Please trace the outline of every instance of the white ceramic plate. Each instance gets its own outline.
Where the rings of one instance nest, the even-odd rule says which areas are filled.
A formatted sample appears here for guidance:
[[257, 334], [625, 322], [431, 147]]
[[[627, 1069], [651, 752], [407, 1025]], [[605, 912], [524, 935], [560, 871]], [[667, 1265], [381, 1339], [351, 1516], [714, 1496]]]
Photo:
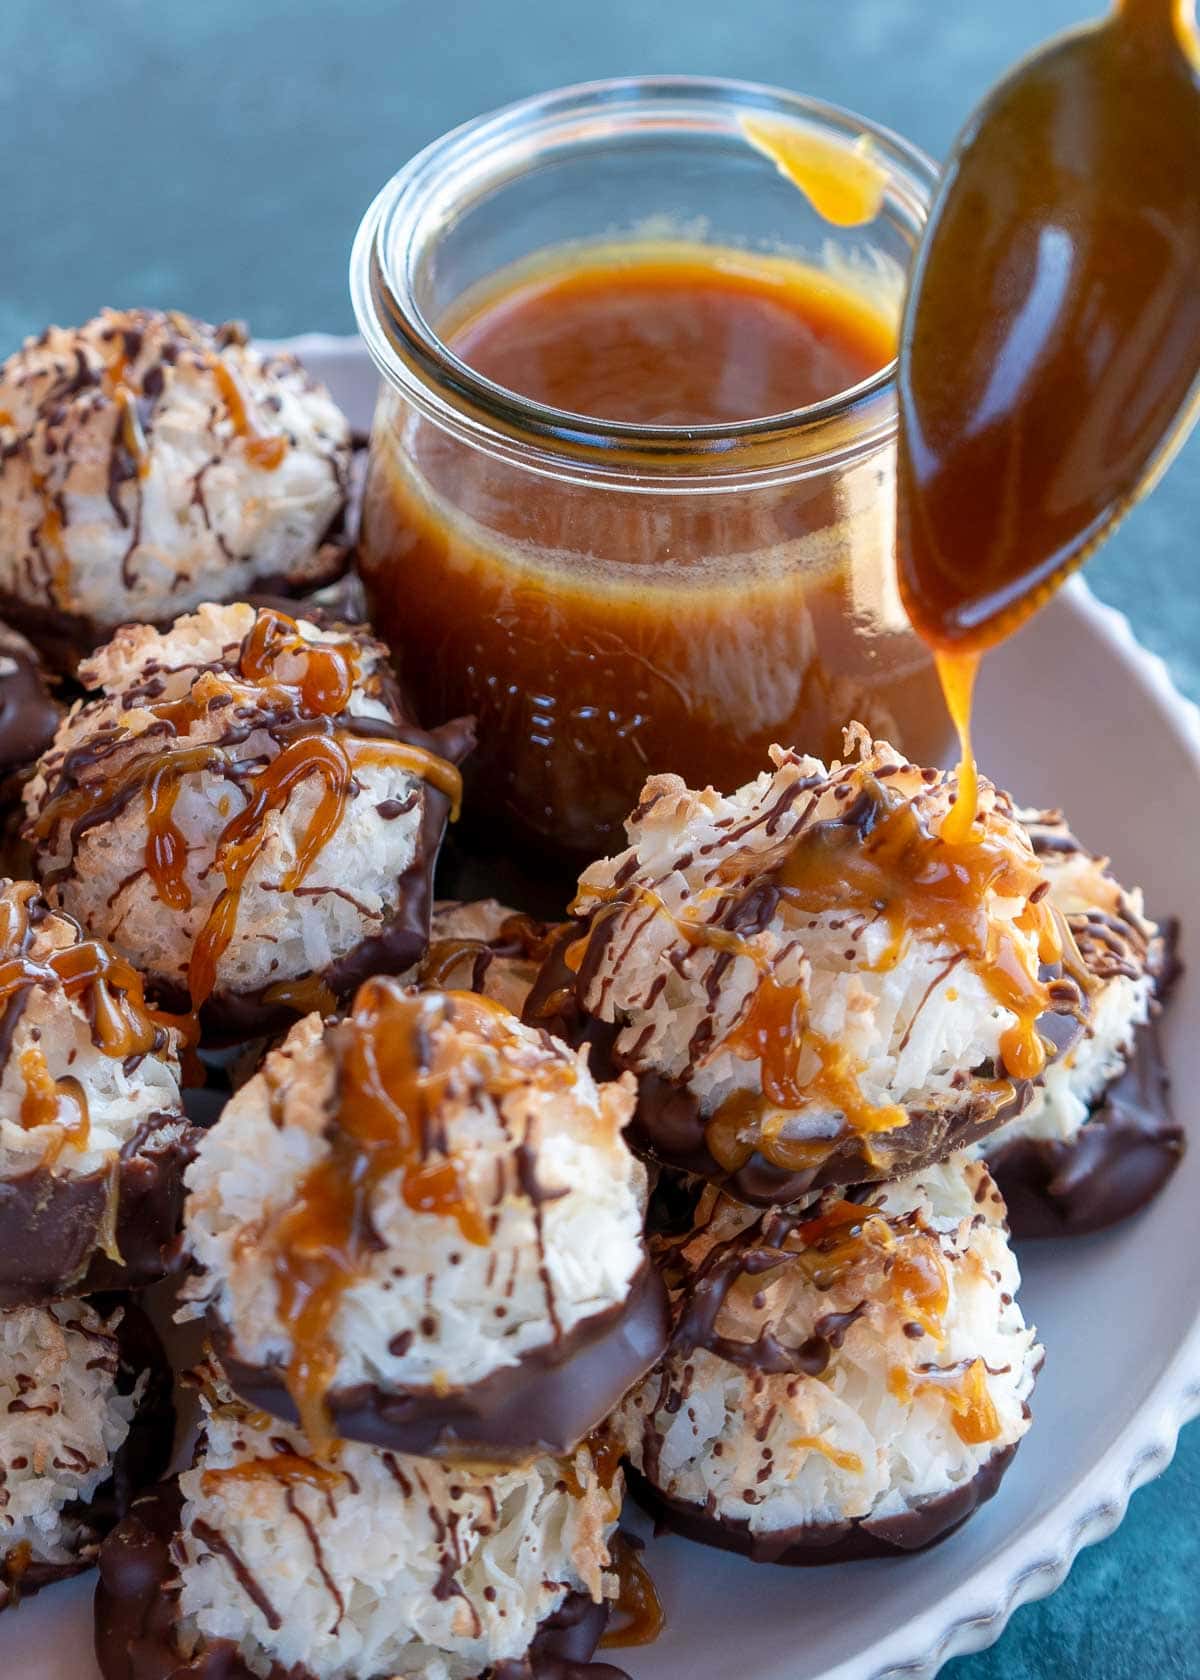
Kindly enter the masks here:
[[[1035, 1423], [996, 1499], [943, 1547], [921, 1556], [808, 1571], [765, 1568], [673, 1539], [652, 1542], [648, 1559], [667, 1609], [667, 1631], [649, 1650], [612, 1653], [639, 1680], [725, 1680], [744, 1674], [772, 1680], [928, 1680], [949, 1657], [982, 1648], [997, 1638], [1014, 1608], [1059, 1586], [1079, 1549], [1113, 1531], [1132, 1491], [1169, 1463], [1181, 1425], [1200, 1410], [1200, 1144], [1144, 1216], [1106, 1236], [1025, 1248], [1023, 1301], [1047, 1348], [1047, 1361], [1034, 1398]], [[1152, 910], [1183, 913], [1186, 974], [1168, 1020], [1167, 1039], [1178, 1115], [1188, 1119], [1191, 1092], [1200, 1082], [1200, 920], [1193, 907], [1200, 828], [1200, 712], [1173, 689], [1164, 665], [1137, 645], [1125, 620], [1076, 581], [1018, 638], [983, 663], [977, 749], [986, 772], [1024, 802], [1061, 805], [1084, 840], [1110, 851], [1122, 878], [1144, 883]], [[0, 1675], [30, 1680], [95, 1680], [90, 1627], [91, 1577], [56, 1587], [0, 1621]], [[358, 342], [312, 336], [294, 345], [360, 426], [369, 424], [375, 380]]]

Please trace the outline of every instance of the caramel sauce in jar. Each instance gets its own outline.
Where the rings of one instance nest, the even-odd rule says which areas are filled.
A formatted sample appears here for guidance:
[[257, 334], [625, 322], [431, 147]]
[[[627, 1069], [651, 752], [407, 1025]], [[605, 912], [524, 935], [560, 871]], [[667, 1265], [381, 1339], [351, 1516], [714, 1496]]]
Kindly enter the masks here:
[[[731, 788], [760, 771], [773, 741], [829, 757], [841, 754], [843, 725], [855, 717], [923, 762], [937, 761], [948, 738], [931, 661], [907, 625], [894, 584], [891, 436], [856, 454], [853, 418], [825, 417], [847, 454], [798, 471], [795, 452], [812, 446], [782, 428], [769, 466], [763, 466], [763, 418], [823, 413], [885, 369], [895, 352], [896, 302], [795, 259], [678, 240], [553, 250], [468, 292], [435, 327], [451, 353], [531, 414], [557, 415], [560, 452], [599, 424], [614, 437], [601, 462], [578, 472], [468, 440], [385, 388], [373, 435], [359, 561], [377, 629], [390, 643], [419, 716], [478, 715], [480, 744], [467, 769], [466, 825], [484, 849], [513, 838], [571, 864], [621, 846], [621, 825], [648, 774], [674, 770], [692, 785]], [[624, 428], [674, 440], [654, 475], [619, 440]], [[748, 433], [758, 452], [754, 474], [739, 481]], [[708, 453], [690, 454], [695, 428], [708, 429]]]

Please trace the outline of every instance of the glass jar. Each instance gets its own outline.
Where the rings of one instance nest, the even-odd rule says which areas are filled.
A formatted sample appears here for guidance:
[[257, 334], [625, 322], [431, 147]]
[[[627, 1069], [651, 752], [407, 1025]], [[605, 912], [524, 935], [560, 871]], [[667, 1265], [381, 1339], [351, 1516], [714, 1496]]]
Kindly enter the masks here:
[[[782, 91], [724, 80], [668, 78], [601, 82], [541, 96], [469, 123], [429, 146], [388, 183], [363, 220], [352, 256], [352, 292], [360, 329], [384, 377], [371, 440], [360, 561], [376, 626], [393, 647], [401, 677], [423, 723], [475, 712], [480, 742], [468, 770], [467, 839], [484, 848], [534, 847], [571, 866], [624, 845], [621, 826], [649, 774], [668, 771], [727, 791], [764, 768], [773, 741], [828, 757], [840, 753], [843, 726], [854, 717], [922, 762], [938, 762], [948, 731], [930, 660], [910, 630], [894, 586], [895, 361], [850, 389], [795, 411], [719, 426], [636, 425], [544, 407], [479, 375], [439, 335], [468, 295], [538, 253], [655, 237], [804, 259], [898, 322], [904, 276], [925, 217], [936, 169], [907, 143], [847, 112]], [[746, 137], [743, 121], [764, 116], [844, 147], [866, 147], [883, 181], [877, 213], [862, 226], [832, 227]]]

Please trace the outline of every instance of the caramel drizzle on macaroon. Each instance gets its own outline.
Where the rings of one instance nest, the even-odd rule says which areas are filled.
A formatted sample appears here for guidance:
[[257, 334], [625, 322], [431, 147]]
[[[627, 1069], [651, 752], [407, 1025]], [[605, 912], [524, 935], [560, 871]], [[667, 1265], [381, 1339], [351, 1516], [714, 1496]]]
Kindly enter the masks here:
[[[331, 1328], [345, 1292], [362, 1276], [380, 1245], [372, 1220], [372, 1203], [386, 1179], [398, 1177], [403, 1201], [412, 1211], [454, 1220], [466, 1242], [485, 1247], [491, 1236], [489, 1220], [467, 1180], [464, 1163], [450, 1148], [439, 1111], [453, 1094], [486, 1094], [498, 1103], [518, 1087], [564, 1088], [576, 1077], [574, 1061], [565, 1054], [530, 1053], [515, 1017], [500, 1005], [469, 992], [415, 993], [382, 976], [363, 983], [345, 1020], [327, 1029], [326, 1042], [335, 1056], [336, 1074], [325, 1134], [328, 1150], [302, 1177], [288, 1206], [271, 1218], [261, 1238], [278, 1290], [280, 1316], [289, 1328], [293, 1348], [285, 1377], [306, 1437], [320, 1448], [332, 1438], [326, 1398], [336, 1374], [340, 1353]], [[540, 1222], [535, 1175], [520, 1173], [520, 1187], [534, 1203]]]
[[[270, 817], [287, 806], [297, 788], [312, 777], [321, 784], [321, 793], [298, 844], [294, 864], [282, 875], [283, 891], [296, 890], [340, 824], [359, 769], [375, 764], [399, 767], [445, 794], [456, 818], [461, 797], [461, 775], [452, 763], [404, 736], [403, 726], [348, 713], [358, 672], [359, 649], [354, 642], [316, 643], [305, 640], [296, 621], [275, 609], [262, 608], [231, 661], [200, 672], [185, 698], [160, 701], [135, 689], [124, 701], [151, 715], [150, 727], [135, 735], [119, 725], [65, 755], [55, 785], [27, 831], [42, 841], [60, 824], [70, 825], [70, 855], [87, 829], [113, 819], [137, 794], [144, 797], [146, 818], [144, 865], [164, 905], [184, 913], [192, 907], [187, 841], [175, 821], [176, 802], [186, 777], [207, 773], [227, 777], [244, 795], [244, 804], [225, 824], [216, 842], [214, 867], [224, 884], [196, 935], [187, 971], [191, 1008], [197, 1013], [215, 990], [218, 966], [235, 933], [243, 887], [268, 838]], [[279, 751], [265, 766], [241, 765], [227, 752], [259, 729], [269, 733]], [[190, 743], [186, 731], [215, 712], [231, 720], [223, 735], [214, 742]], [[110, 775], [102, 774], [105, 761], [121, 748], [148, 744], [151, 750], [138, 752]], [[70, 861], [47, 878], [56, 881], [71, 868]]]
[[[819, 1377], [865, 1308], [863, 1303], [886, 1304], [907, 1322], [915, 1322], [937, 1344], [944, 1338], [943, 1321], [949, 1306], [949, 1277], [939, 1237], [918, 1212], [890, 1216], [878, 1205], [853, 1203], [830, 1192], [815, 1206], [803, 1209], [768, 1208], [729, 1238], [716, 1242], [695, 1265], [681, 1249], [666, 1266], [679, 1302], [670, 1354], [683, 1359], [700, 1347], [731, 1363], [756, 1372]], [[771, 1284], [784, 1270], [799, 1271], [816, 1291], [863, 1296], [852, 1312], [824, 1314], [803, 1344], [787, 1346], [775, 1334], [767, 1296]], [[730, 1291], [750, 1279], [760, 1279], [762, 1321], [753, 1342], [738, 1341], [717, 1332]], [[714, 1195], [702, 1231], [721, 1207], [721, 1196]]]
[[[673, 1416], [687, 1400], [694, 1373], [690, 1356], [699, 1348], [760, 1378], [823, 1379], [831, 1361], [860, 1318], [885, 1306], [916, 1340], [943, 1346], [950, 1301], [950, 1256], [921, 1209], [893, 1215], [877, 1204], [851, 1202], [830, 1191], [808, 1210], [768, 1209], [693, 1261], [686, 1249], [730, 1205], [722, 1193], [708, 1190], [707, 1211], [682, 1246], [662, 1256], [676, 1301], [676, 1326], [659, 1400], [645, 1420], [649, 1474], [659, 1445], [655, 1413], [663, 1407]], [[968, 1360], [946, 1368], [926, 1360], [913, 1368], [894, 1364], [887, 1375], [890, 1393], [905, 1406], [933, 1396], [950, 1408], [952, 1428], [967, 1445], [985, 1444], [1001, 1434], [1000, 1419], [987, 1389], [988, 1369], [982, 1360]], [[783, 1341], [772, 1313], [771, 1283], [798, 1271], [815, 1292], [859, 1302], [847, 1311], [828, 1311], [813, 1322], [811, 1335], [794, 1346]], [[759, 1316], [752, 1341], [723, 1334], [721, 1325], [731, 1291], [754, 1291], [749, 1305]], [[793, 1451], [817, 1451], [848, 1474], [862, 1473], [862, 1462], [823, 1438], [803, 1436], [791, 1441]]]
[[[180, 1019], [155, 1008], [145, 1000], [141, 974], [99, 941], [83, 937], [83, 929], [62, 911], [53, 914], [76, 934], [75, 942], [34, 957], [30, 951], [36, 926], [50, 914], [33, 883], [17, 883], [0, 890], [0, 1050], [6, 1063], [26, 994], [33, 988], [61, 989], [69, 1000], [81, 1004], [89, 1019], [93, 1044], [105, 1055], [120, 1062], [165, 1050], [171, 1029], [180, 1030]], [[17, 1059], [23, 1090], [17, 1117], [27, 1131], [52, 1126], [43, 1164], [52, 1165], [65, 1147], [85, 1148], [91, 1127], [85, 1088], [74, 1075], [53, 1076], [41, 1045], [30, 1041]], [[65, 1123], [59, 1119], [65, 1105], [71, 1119]]]
[[[706, 1056], [724, 1049], [761, 1067], [761, 1092], [734, 1092], [710, 1118], [705, 1134], [709, 1150], [721, 1167], [736, 1172], [757, 1150], [773, 1165], [788, 1171], [807, 1170], [825, 1159], [832, 1141], [786, 1136], [791, 1117], [816, 1104], [841, 1113], [846, 1128], [865, 1138], [896, 1131], [907, 1122], [902, 1106], [870, 1103], [861, 1089], [861, 1068], [843, 1046], [812, 1027], [804, 985], [779, 983], [763, 946], [735, 926], [749, 900], [758, 898], [753, 919], [760, 927], [781, 903], [797, 923], [835, 911], [862, 925], [883, 922], [889, 942], [869, 971], [886, 972], [901, 962], [913, 938], [948, 943], [982, 980], [992, 999], [1015, 1018], [1002, 1036], [993, 1094], [998, 1105], [1012, 1095], [1014, 1081], [1038, 1077], [1048, 1053], [1037, 1026], [1039, 1016], [1062, 1006], [1040, 969], [1062, 962], [1067, 945], [1061, 919], [1047, 901], [1045, 870], [1016, 827], [981, 810], [967, 839], [948, 838], [946, 824], [931, 822], [916, 801], [892, 789], [885, 766], [875, 774], [838, 773], [832, 789], [847, 807], [833, 817], [809, 825], [801, 815], [795, 836], [760, 876], [736, 889], [729, 882], [737, 857], [716, 865], [693, 910], [670, 910], [652, 888], [634, 880], [583, 893], [573, 909], [602, 902], [587, 932], [566, 951], [566, 963], [583, 978], [594, 941], [604, 941], [612, 918], [641, 904], [667, 920], [690, 947], [715, 953], [707, 979], [711, 1002], [721, 975], [739, 957], [752, 962], [759, 976], [739, 1017], [723, 1037], [704, 1045]], [[1024, 907], [1012, 923], [988, 913], [990, 897], [1021, 900]], [[830, 784], [801, 781], [788, 791], [793, 799], [807, 791], [813, 805]], [[764, 820], [768, 834], [780, 818], [774, 807]]]

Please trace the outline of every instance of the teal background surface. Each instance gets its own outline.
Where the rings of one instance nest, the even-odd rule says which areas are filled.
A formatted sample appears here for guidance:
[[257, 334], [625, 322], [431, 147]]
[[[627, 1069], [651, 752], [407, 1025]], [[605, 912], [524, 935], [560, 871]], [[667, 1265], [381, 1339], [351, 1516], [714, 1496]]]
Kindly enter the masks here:
[[[1077, 0], [595, 0], [38, 0], [0, 0], [0, 357], [50, 320], [73, 325], [105, 303], [173, 305], [213, 319], [240, 316], [260, 335], [352, 330], [345, 278], [349, 245], [360, 213], [385, 178], [418, 146], [474, 113], [556, 84], [617, 74], [673, 71], [733, 75], [780, 83], [858, 108], [941, 156], [976, 99], [1012, 60], [1046, 36], [1089, 15]], [[1185, 1430], [1175, 1464], [1159, 1482], [1137, 1495], [1118, 1535], [1082, 1555], [1064, 1588], [1050, 1600], [1020, 1610], [992, 1651], [948, 1665], [949, 1680], [1195, 1680], [1200, 1666], [1200, 1429]], [[1195, 581], [1200, 509], [1200, 436], [1187, 446], [1151, 500], [1136, 511], [1088, 570], [1095, 590], [1128, 613], [1140, 638], [1166, 657], [1181, 688], [1200, 700], [1200, 589]]]

